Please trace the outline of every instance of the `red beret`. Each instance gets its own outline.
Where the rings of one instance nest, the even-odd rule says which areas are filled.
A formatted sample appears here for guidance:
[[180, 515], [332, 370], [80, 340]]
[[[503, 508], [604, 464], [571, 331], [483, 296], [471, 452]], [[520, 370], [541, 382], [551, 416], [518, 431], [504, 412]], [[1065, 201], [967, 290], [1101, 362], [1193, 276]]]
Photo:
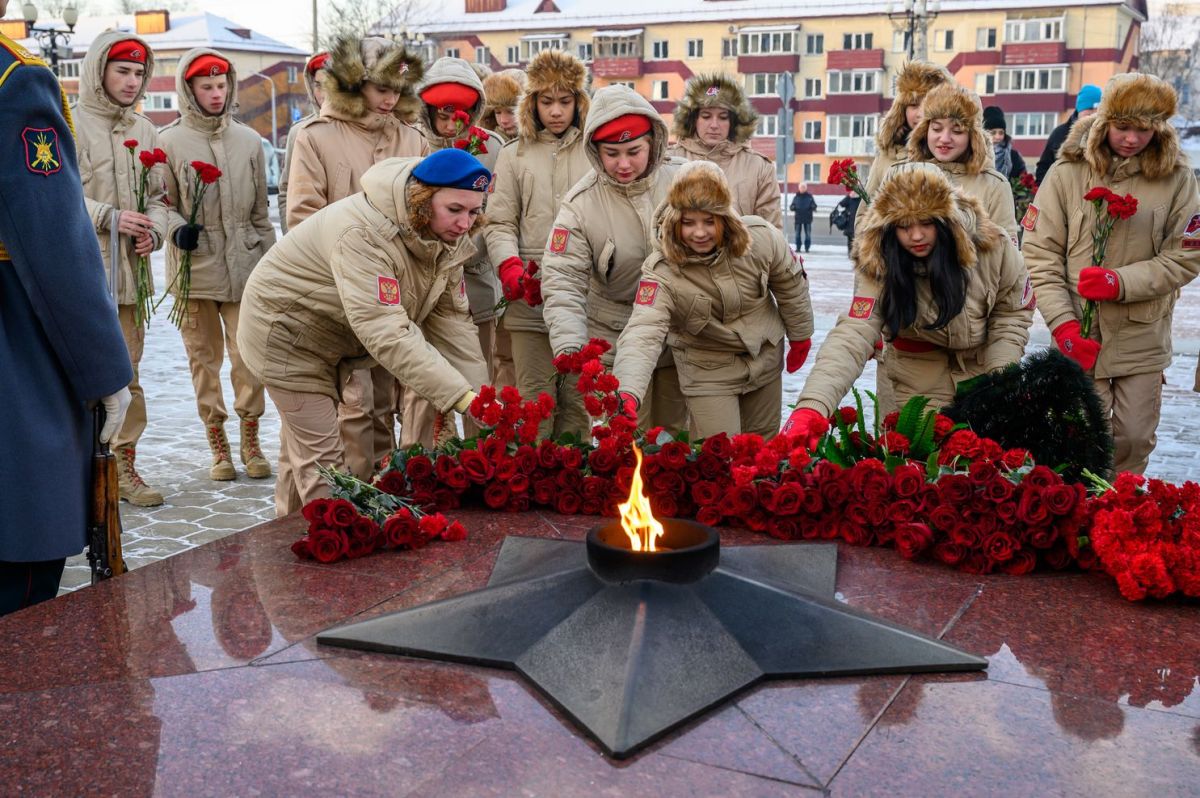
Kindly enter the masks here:
[[330, 57], [329, 52], [320, 52], [313, 55], [307, 62], [305, 69], [308, 74], [314, 74], [319, 70], [325, 67]]
[[641, 114], [626, 114], [601, 125], [592, 135], [591, 140], [596, 143], [623, 143], [644, 136], [652, 131], [652, 122], [650, 118]]
[[128, 39], [117, 42], [110, 47], [107, 57], [107, 61], [125, 61], [145, 64], [147, 57], [147, 47], [141, 42], [134, 39]]
[[449, 82], [432, 84], [420, 92], [420, 97], [425, 103], [440, 110], [449, 111], [459, 110], [467, 111], [478, 102], [480, 94], [471, 88], [462, 84]]
[[228, 61], [217, 56], [205, 54], [195, 59], [188, 68], [184, 76], [186, 81], [196, 77], [213, 77], [229, 73], [230, 65]]

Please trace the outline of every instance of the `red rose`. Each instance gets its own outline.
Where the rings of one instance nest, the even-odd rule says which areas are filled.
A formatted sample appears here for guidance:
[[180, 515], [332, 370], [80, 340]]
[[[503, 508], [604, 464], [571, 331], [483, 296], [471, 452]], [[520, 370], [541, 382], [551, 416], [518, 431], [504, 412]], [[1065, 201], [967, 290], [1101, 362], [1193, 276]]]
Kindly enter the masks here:
[[802, 487], [794, 483], [786, 483], [779, 486], [774, 495], [771, 509], [778, 515], [782, 516], [793, 515], [799, 512], [804, 496]]
[[559, 446], [551, 441], [546, 440], [541, 443], [537, 449], [537, 453], [539, 464], [544, 468], [548, 469], [557, 467], [560, 461]]
[[562, 467], [569, 469], [580, 469], [583, 464], [583, 452], [578, 448], [571, 446], [561, 448], [561, 461]]
[[358, 516], [348, 531], [351, 541], [358, 540], [368, 541], [374, 544], [381, 531], [379, 527], [374, 520], [365, 516]]
[[1005, 502], [1012, 497], [1016, 489], [1014, 485], [1007, 479], [999, 475], [997, 475], [984, 486], [984, 495], [988, 500], [998, 504]]
[[710, 526], [717, 526], [722, 522], [723, 515], [719, 505], [707, 505], [701, 507], [696, 515], [696, 522]]
[[477, 450], [465, 449], [458, 453], [458, 461], [468, 480], [476, 484], [482, 484], [492, 477], [494, 470], [493, 466], [482, 453]]
[[711, 480], [720, 477], [726, 473], [726, 468], [725, 461], [712, 453], [702, 451], [697, 458], [696, 464], [700, 474], [703, 479]]
[[998, 563], [1010, 560], [1013, 556], [1018, 546], [1017, 542], [1006, 532], [998, 531], [988, 536], [983, 543], [984, 552], [991, 561]]
[[767, 520], [767, 531], [771, 536], [781, 540], [795, 540], [800, 536], [799, 525], [795, 519], [774, 517]]
[[[455, 491], [460, 491], [464, 490], [471, 484], [466, 471], [460, 466], [456, 465], [448, 470], [443, 481], [448, 488]], [[449, 458], [452, 462], [455, 458]]]
[[320, 498], [308, 502], [302, 509], [302, 516], [309, 522], [310, 526], [324, 524], [327, 511], [333, 500], [326, 498]]
[[383, 526], [382, 533], [387, 545], [397, 548], [410, 545], [413, 535], [417, 528], [417, 521], [408, 509], [400, 509], [386, 519]]
[[975, 549], [980, 543], [981, 539], [978, 529], [969, 522], [964, 523], [960, 523], [948, 532], [949, 541], [969, 550]]
[[1001, 458], [1002, 464], [1011, 470], [1015, 470], [1022, 467], [1030, 457], [1029, 453], [1026, 449], [1016, 448], [1005, 451]]
[[1060, 543], [1045, 551], [1042, 556], [1043, 561], [1050, 567], [1056, 570], [1062, 570], [1066, 568], [1074, 561], [1065, 543]]
[[301, 559], [313, 559], [313, 555], [310, 546], [310, 542], [307, 536], [294, 542], [291, 547], [292, 552]]
[[606, 478], [595, 476], [585, 476], [582, 482], [582, 494], [585, 500], [603, 500], [608, 494], [610, 486], [610, 481]]
[[433, 475], [434, 471], [433, 464], [429, 457], [422, 455], [417, 455], [408, 458], [404, 464], [404, 472], [410, 479], [415, 480], [427, 479]]
[[1048, 487], [1060, 483], [1061, 479], [1054, 471], [1047, 467], [1042, 465], [1038, 465], [1033, 468], [1023, 481], [1023, 484], [1039, 487]]
[[820, 486], [820, 491], [829, 510], [836, 510], [842, 507], [851, 496], [851, 490], [848, 480], [839, 477], [823, 481]]
[[371, 554], [375, 549], [375, 544], [373, 540], [352, 538], [349, 541], [346, 552], [346, 559], [357, 559]]
[[1018, 504], [1018, 517], [1024, 523], [1033, 526], [1039, 526], [1045, 524], [1049, 519], [1049, 512], [1037, 491], [1027, 486], [1022, 494]]
[[676, 496], [684, 494], [686, 490], [686, 486], [682, 477], [677, 471], [664, 471], [654, 475], [649, 482], [650, 486], [650, 490], [654, 493], [658, 493], [666, 495]]
[[977, 551], [973, 551], [968, 553], [960, 565], [960, 570], [967, 573], [980, 575], [990, 573], [994, 564], [982, 553]]
[[1057, 516], [1065, 516], [1070, 515], [1079, 499], [1079, 495], [1075, 486], [1064, 484], [1046, 488], [1041, 495], [1042, 500], [1049, 512]]
[[733, 449], [732, 445], [727, 434], [722, 432], [714, 436], [709, 437], [702, 442], [701, 449], [702, 454], [707, 454], [719, 459], [727, 459], [732, 455]]
[[895, 501], [891, 503], [887, 510], [888, 518], [895, 523], [905, 523], [911, 521], [916, 514], [916, 504], [910, 500], [905, 499]]
[[751, 485], [734, 486], [725, 496], [726, 514], [734, 516], [745, 516], [757, 505], [758, 497], [757, 490]]
[[991, 481], [996, 478], [999, 472], [994, 464], [990, 462], [977, 462], [971, 464], [968, 470], [969, 476], [972, 483], [977, 486], [987, 485]]
[[336, 499], [329, 504], [326, 510], [325, 520], [327, 525], [335, 529], [348, 529], [359, 515], [357, 510], [352, 503], [344, 499]]
[[941, 498], [944, 503], [952, 505], [958, 505], [965, 504], [974, 492], [970, 480], [967, 476], [958, 474], [950, 474], [942, 477], [936, 483]]
[[441, 534], [441, 539], [450, 542], [457, 542], [467, 539], [467, 531], [463, 525], [458, 521], [452, 521]]
[[659, 518], [673, 518], [678, 517], [678, 504], [673, 496], [656, 494], [650, 497], [653, 514]]
[[939, 414], [935, 417], [934, 438], [936, 442], [942, 441], [953, 429], [954, 425], [954, 421], [946, 416]]
[[951, 566], [957, 565], [965, 559], [967, 552], [964, 547], [947, 540], [942, 540], [934, 546], [932, 551], [933, 555], [938, 561]]
[[1001, 570], [1005, 573], [1011, 575], [1024, 575], [1033, 571], [1037, 563], [1037, 558], [1035, 554], [1025, 549], [1022, 549], [1015, 552], [1012, 557], [1001, 566]]
[[322, 563], [332, 563], [342, 558], [349, 550], [348, 540], [341, 533], [325, 529], [317, 529], [309, 532], [309, 545], [313, 558]]
[[565, 515], [573, 515], [579, 513], [581, 507], [582, 501], [581, 497], [577, 494], [569, 491], [558, 491], [554, 503], [555, 510], [559, 513]]
[[904, 497], [912, 497], [917, 495], [925, 485], [925, 472], [923, 468], [913, 465], [904, 465], [896, 468], [893, 474], [894, 490], [897, 496]]
[[702, 507], [708, 506], [716, 503], [721, 498], [721, 490], [717, 483], [707, 480], [694, 483], [691, 487], [690, 493], [693, 500]]
[[896, 525], [895, 534], [896, 548], [899, 554], [906, 559], [914, 559], [933, 543], [933, 533], [927, 525], [919, 523], [904, 523]]
[[682, 469], [687, 463], [688, 456], [691, 452], [691, 448], [689, 444], [678, 441], [673, 441], [663, 446], [658, 455], [658, 457], [663, 467], [678, 470]]
[[378, 477], [375, 484], [377, 488], [385, 493], [396, 496], [404, 496], [407, 492], [407, 483], [402, 472], [395, 470], [389, 470]]
[[492, 509], [502, 509], [507, 505], [511, 496], [511, 491], [507, 484], [500, 482], [493, 482], [485, 488], [483, 496], [485, 504]]

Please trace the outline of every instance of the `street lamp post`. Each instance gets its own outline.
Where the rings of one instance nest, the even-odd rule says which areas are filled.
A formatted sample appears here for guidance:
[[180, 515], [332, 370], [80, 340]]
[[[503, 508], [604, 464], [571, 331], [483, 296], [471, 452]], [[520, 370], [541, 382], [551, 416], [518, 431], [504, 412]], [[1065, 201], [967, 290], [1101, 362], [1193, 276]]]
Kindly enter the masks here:
[[23, 18], [28, 25], [28, 30], [37, 40], [44, 54], [49, 57], [51, 70], [58, 77], [60, 56], [69, 59], [73, 53], [68, 46], [75, 26], [78, 20], [78, 10], [73, 3], [63, 9], [63, 21], [67, 26], [66, 30], [50, 27], [35, 27], [39, 12], [33, 2], [26, 2], [22, 7]]
[[898, 31], [903, 31], [907, 38], [906, 47], [909, 60], [927, 60], [927, 38], [928, 26], [940, 13], [940, 0], [904, 0], [902, 10], [896, 10], [894, 2], [889, 4], [888, 16]]
[[252, 75], [262, 78], [268, 82], [270, 88], [271, 102], [272, 134], [271, 139], [273, 147], [278, 148], [277, 133], [277, 116], [276, 87], [273, 79], [261, 73], [256, 72]]

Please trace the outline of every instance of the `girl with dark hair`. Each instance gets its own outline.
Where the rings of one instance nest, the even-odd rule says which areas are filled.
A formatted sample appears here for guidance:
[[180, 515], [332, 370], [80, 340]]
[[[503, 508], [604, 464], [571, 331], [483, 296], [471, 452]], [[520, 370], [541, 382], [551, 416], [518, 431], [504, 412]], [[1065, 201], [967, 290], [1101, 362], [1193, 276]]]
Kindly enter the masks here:
[[783, 429], [812, 446], [828, 426], [828, 419], [860, 374], [881, 333], [892, 344], [884, 369], [894, 394], [893, 404], [880, 406], [881, 413], [892, 412], [914, 395], [928, 396], [935, 407], [950, 403], [960, 382], [1020, 360], [1027, 342], [1034, 304], [1032, 286], [1023, 262], [1005, 231], [989, 219], [976, 199], [955, 188], [941, 170], [932, 165], [916, 165], [892, 172], [877, 192], [861, 222], [852, 254], [856, 269], [854, 294], [850, 308], [827, 336], [797, 404]]

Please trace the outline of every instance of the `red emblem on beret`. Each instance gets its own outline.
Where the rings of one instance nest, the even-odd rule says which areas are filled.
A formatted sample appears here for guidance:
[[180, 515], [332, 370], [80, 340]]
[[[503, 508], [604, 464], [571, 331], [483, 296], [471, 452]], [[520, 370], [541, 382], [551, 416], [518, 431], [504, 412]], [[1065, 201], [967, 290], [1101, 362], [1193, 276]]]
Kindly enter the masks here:
[[490, 181], [486, 175], [481, 175], [474, 181], [473, 186], [474, 190], [481, 191], [487, 189]]

